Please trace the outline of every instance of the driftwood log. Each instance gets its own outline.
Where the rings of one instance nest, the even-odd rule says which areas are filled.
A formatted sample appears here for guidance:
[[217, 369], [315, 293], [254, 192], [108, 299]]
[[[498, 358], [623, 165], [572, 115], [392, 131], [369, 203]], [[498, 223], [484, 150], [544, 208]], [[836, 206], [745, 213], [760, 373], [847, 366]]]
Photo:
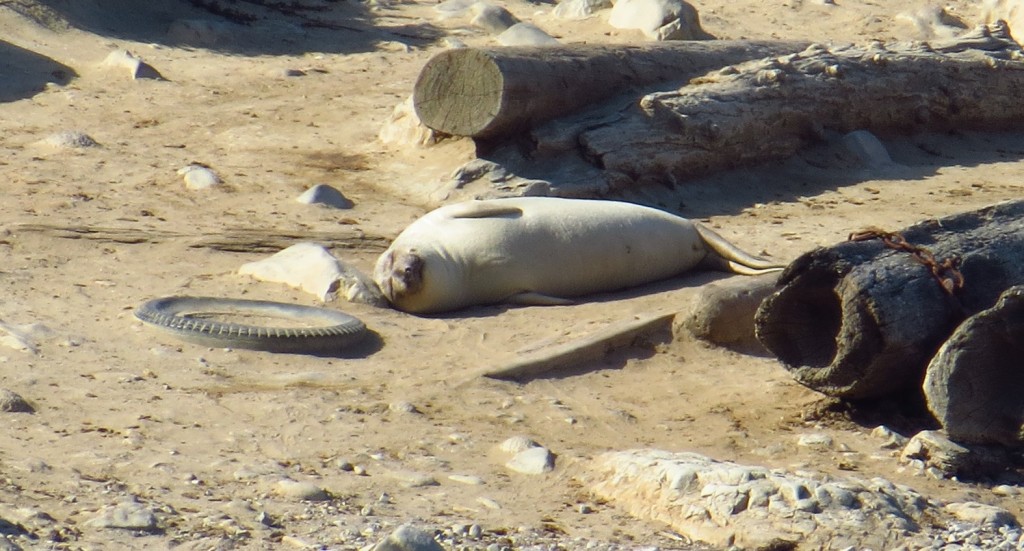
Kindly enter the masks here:
[[923, 388], [929, 409], [941, 423], [952, 440], [972, 444], [1000, 444], [1019, 447], [1024, 441], [1024, 300], [1024, 286], [1014, 286], [1003, 293], [996, 305], [973, 316], [963, 323], [943, 345], [927, 367]]
[[832, 133], [866, 130], [883, 136], [953, 129], [997, 130], [1018, 127], [1024, 120], [1024, 52], [1010, 37], [1002, 21], [946, 43], [902, 43], [828, 48], [814, 44], [802, 52], [730, 66], [692, 82], [677, 91], [649, 94], [640, 101], [640, 112], [596, 128], [581, 128], [578, 141], [582, 157], [604, 169], [613, 189], [642, 182], [674, 183], [706, 173], [789, 156]]
[[576, 45], [552, 47], [514, 47], [490, 49], [452, 49], [433, 56], [422, 69], [414, 88], [413, 98], [415, 111], [423, 123], [434, 130], [452, 135], [490, 138], [527, 129], [540, 122], [566, 115], [634, 88], [666, 81], [682, 82], [720, 67], [767, 56], [799, 51], [808, 45], [799, 42], [704, 41], [672, 41], [663, 43], [642, 45]]
[[802, 384], [827, 394], [847, 398], [869, 398], [919, 386], [926, 366], [939, 347], [965, 317], [993, 306], [1001, 293], [1013, 285], [1024, 284], [1024, 201], [1014, 201], [959, 215], [923, 222], [900, 232], [910, 246], [929, 250], [938, 262], [948, 258], [958, 258], [964, 286], [949, 295], [929, 267], [906, 250], [890, 248], [879, 239], [850, 241], [806, 253], [788, 266], [779, 279], [780, 290], [764, 300], [755, 317], [756, 336]]

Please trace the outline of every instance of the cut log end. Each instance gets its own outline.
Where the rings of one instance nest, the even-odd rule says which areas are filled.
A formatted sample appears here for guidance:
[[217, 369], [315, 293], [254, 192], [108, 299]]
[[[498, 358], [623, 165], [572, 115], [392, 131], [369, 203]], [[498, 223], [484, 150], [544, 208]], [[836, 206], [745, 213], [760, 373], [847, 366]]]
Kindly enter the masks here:
[[487, 134], [499, 113], [505, 100], [504, 77], [495, 60], [482, 50], [470, 49], [454, 49], [439, 54], [430, 59], [422, 70], [414, 87], [414, 107], [417, 115], [426, 126], [436, 131], [459, 136], [478, 136]]
[[959, 327], [934, 357], [927, 370], [924, 385], [928, 406], [954, 441], [975, 444], [998, 444], [1018, 446], [1024, 442], [1024, 403], [1020, 398], [1024, 386], [1024, 287], [1014, 287], [1006, 292], [995, 306], [974, 316]]

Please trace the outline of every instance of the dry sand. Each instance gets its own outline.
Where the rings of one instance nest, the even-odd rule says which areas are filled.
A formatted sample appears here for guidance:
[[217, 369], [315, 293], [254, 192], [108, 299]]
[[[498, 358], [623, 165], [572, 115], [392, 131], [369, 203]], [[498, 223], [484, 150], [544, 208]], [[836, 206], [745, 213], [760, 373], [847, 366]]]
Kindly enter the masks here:
[[[190, 294], [317, 303], [310, 294], [236, 275], [239, 266], [267, 255], [190, 245], [226, 231], [363, 235], [365, 244], [333, 253], [367, 271], [384, 243], [430, 207], [423, 198], [473, 154], [466, 139], [426, 149], [384, 147], [375, 136], [395, 105], [409, 95], [418, 70], [449, 35], [475, 46], [493, 42], [462, 19], [439, 20], [430, 2], [324, 3], [338, 28], [263, 27], [237, 33], [207, 48], [168, 39], [171, 21], [214, 17], [183, 2], [0, 2], [0, 162], [6, 181], [0, 213], [0, 321], [32, 334], [36, 352], [0, 346], [0, 386], [23, 395], [36, 409], [34, 414], [5, 414], [0, 446], [0, 518], [22, 524], [42, 537], [34, 545], [76, 548], [270, 548], [307, 543], [341, 549], [372, 541], [405, 521], [441, 528], [477, 523], [485, 530], [481, 545], [522, 533], [575, 548], [587, 541], [679, 548], [662, 526], [634, 519], [590, 497], [573, 478], [580, 461], [607, 450], [641, 447], [694, 451], [741, 463], [886, 477], [937, 499], [974, 499], [1023, 512], [1017, 500], [995, 496], [987, 486], [915, 476], [870, 434], [875, 423], [908, 424], [902, 416], [851, 421], [847, 413], [825, 413], [825, 398], [796, 384], [775, 360], [742, 355], [687, 339], [661, 338], [575, 370], [521, 385], [473, 377], [476, 371], [508, 361], [519, 350], [582, 335], [635, 315], [686, 310], [698, 287], [722, 275], [697, 274], [567, 307], [484, 308], [428, 319], [356, 304], [335, 304], [364, 320], [380, 338], [375, 349], [353, 358], [324, 358], [205, 348], [176, 341], [135, 321], [131, 309], [156, 295]], [[1020, 196], [1024, 142], [1020, 134], [951, 133], [887, 141], [897, 166], [868, 171], [824, 148], [790, 161], [708, 177], [678, 188], [683, 215], [706, 221], [745, 249], [787, 260], [870, 224], [891, 229]], [[777, 38], [843, 42], [920, 38], [919, 29], [895, 15], [927, 5], [850, 0], [833, 5], [807, 1], [707, 1], [697, 5], [706, 30], [721, 38]], [[567, 42], [630, 42], [642, 35], [608, 28], [602, 14], [583, 22], [554, 21], [550, 4], [509, 0], [502, 5]], [[514, 435], [527, 435], [559, 454], [555, 472], [533, 477], [508, 472], [494, 446]], [[87, 525], [102, 509], [132, 497], [156, 513], [162, 528], [151, 536]], [[117, 48], [129, 49], [155, 67], [168, 81], [137, 80], [99, 66]], [[317, 182], [335, 186], [356, 204], [346, 211], [311, 208], [294, 199]], [[206, 163], [224, 177], [224, 186], [204, 191], [187, 191], [176, 171], [192, 162]], [[334, 498], [312, 504], [275, 493], [275, 480], [285, 476], [317, 484]], [[73, 149], [38, 143], [56, 132], [86, 132], [99, 146]], [[800, 434], [828, 433], [846, 453], [796, 446]], [[970, 24], [978, 16], [975, 2], [948, 1], [948, 10]], [[414, 486], [409, 473], [433, 476], [438, 485]], [[452, 481], [452, 474], [480, 477], [482, 485]], [[364, 477], [341, 469], [345, 461], [366, 470]]]

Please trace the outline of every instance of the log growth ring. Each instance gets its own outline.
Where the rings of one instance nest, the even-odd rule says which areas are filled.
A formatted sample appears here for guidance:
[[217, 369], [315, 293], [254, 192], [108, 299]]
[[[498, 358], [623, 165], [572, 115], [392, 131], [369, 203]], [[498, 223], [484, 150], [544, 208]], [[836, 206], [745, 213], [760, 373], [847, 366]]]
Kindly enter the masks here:
[[486, 134], [501, 111], [506, 98], [504, 77], [496, 61], [484, 51], [460, 48], [443, 52], [430, 59], [421, 71], [414, 86], [414, 108], [418, 117], [428, 127], [437, 131], [460, 136], [476, 136]]

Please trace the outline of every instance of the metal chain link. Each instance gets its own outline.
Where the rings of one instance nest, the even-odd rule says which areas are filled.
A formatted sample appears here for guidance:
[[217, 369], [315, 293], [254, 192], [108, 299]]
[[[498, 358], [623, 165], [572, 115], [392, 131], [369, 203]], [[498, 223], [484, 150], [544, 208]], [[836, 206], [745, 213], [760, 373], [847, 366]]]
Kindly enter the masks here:
[[869, 227], [852, 233], [848, 237], [848, 241], [865, 241], [873, 239], [880, 239], [884, 245], [892, 249], [908, 252], [916, 260], [927, 268], [943, 290], [950, 296], [954, 296], [963, 288], [965, 283], [963, 275], [958, 269], [959, 259], [953, 257], [937, 260], [932, 252], [923, 247], [910, 244], [900, 233], [886, 231], [876, 227]]

